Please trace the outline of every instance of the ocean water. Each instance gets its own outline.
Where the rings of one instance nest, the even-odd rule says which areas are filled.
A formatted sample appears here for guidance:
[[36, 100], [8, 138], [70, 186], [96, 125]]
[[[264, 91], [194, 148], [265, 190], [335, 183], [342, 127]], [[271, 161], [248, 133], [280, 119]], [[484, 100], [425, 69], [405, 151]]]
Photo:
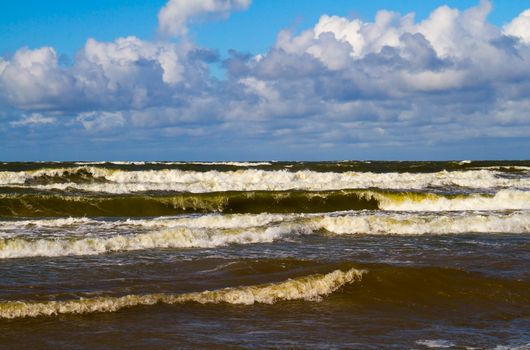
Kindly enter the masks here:
[[530, 349], [530, 161], [380, 162], [92, 162], [0, 163], [0, 349], [272, 349]]

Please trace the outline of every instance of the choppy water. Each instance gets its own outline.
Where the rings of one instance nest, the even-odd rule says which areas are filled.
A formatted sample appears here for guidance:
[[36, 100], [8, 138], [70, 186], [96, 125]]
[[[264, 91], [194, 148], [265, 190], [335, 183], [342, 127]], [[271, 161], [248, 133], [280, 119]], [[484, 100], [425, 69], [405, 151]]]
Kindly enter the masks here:
[[530, 349], [530, 161], [464, 162], [217, 162], [151, 162], [0, 163], [0, 348], [72, 349], [281, 348], [425, 349], [429, 348], [478, 349]]

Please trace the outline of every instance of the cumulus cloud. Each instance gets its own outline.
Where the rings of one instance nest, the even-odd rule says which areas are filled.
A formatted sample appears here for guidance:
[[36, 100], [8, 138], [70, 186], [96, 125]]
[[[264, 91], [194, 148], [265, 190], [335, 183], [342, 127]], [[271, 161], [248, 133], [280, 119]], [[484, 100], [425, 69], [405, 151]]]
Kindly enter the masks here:
[[[167, 103], [176, 104], [191, 93], [206, 90], [208, 72], [207, 63], [203, 61], [204, 49], [199, 50], [189, 44], [178, 45], [170, 42], [150, 42], [141, 40], [135, 37], [117, 38], [114, 42], [99, 42], [90, 38], [83, 48], [78, 51], [74, 64], [66, 67], [59, 66], [56, 51], [49, 47], [32, 50], [24, 48], [16, 52], [12, 59], [3, 61], [0, 76], [0, 96], [14, 107], [24, 110], [81, 110], [133, 108], [144, 108], [154, 104], [158, 105]], [[201, 54], [194, 53], [200, 50]]]
[[187, 32], [187, 23], [191, 18], [203, 15], [219, 15], [226, 16], [232, 11], [246, 9], [250, 4], [251, 0], [195, 0], [191, 1], [185, 0], [171, 0], [158, 12], [159, 30], [162, 34], [171, 36], [178, 35], [185, 35]]
[[[276, 42], [269, 51], [254, 55], [233, 51], [221, 64], [226, 70], [226, 79], [210, 77], [207, 65], [220, 60], [215, 50], [198, 47], [187, 41], [177, 43], [169, 41], [149, 42], [133, 37], [119, 38], [111, 42], [100, 42], [90, 38], [70, 66], [60, 66], [54, 48], [20, 49], [13, 57], [0, 60], [0, 98], [13, 110], [38, 113], [51, 112], [66, 115], [61, 120], [76, 119], [69, 127], [82, 126], [83, 130], [93, 134], [119, 129], [130, 135], [148, 137], [196, 137], [196, 143], [231, 144], [235, 142], [291, 147], [299, 151], [317, 147], [332, 152], [338, 148], [379, 146], [393, 149], [399, 145], [407, 145], [416, 149], [423, 146], [461, 142], [471, 139], [503, 138], [509, 140], [530, 137], [530, 114], [528, 100], [530, 93], [530, 70], [529, 9], [501, 28], [490, 24], [486, 18], [492, 7], [490, 1], [482, 1], [476, 6], [462, 11], [442, 5], [420, 22], [412, 14], [402, 14], [381, 10], [372, 21], [323, 14], [313, 27], [298, 33], [285, 30], [278, 33]], [[193, 2], [171, 0], [160, 12], [160, 29], [167, 34], [184, 34], [188, 18], [200, 14], [221, 14], [249, 6], [249, 1], [204, 0]]]
[[[307, 78], [312, 76], [311, 83], [316, 98], [339, 101], [354, 100], [370, 98], [385, 99], [408, 98], [411, 104], [417, 98], [429, 97], [422, 93], [435, 93], [454, 94], [463, 89], [474, 89], [477, 93], [487, 90], [491, 94], [505, 94], [506, 90], [499, 88], [503, 84], [508, 84], [514, 92], [526, 86], [520, 82], [529, 80], [528, 62], [529, 46], [518, 47], [505, 36], [502, 31], [487, 22], [486, 17], [492, 5], [484, 0], [479, 6], [463, 11], [444, 6], [435, 10], [426, 20], [415, 23], [413, 14], [403, 15], [380, 10], [374, 22], [365, 23], [357, 19], [349, 20], [345, 18], [323, 15], [314, 28], [297, 35], [285, 32], [279, 34], [275, 47], [258, 61], [245, 63], [251, 68], [239, 72], [250, 72], [258, 79], [265, 81], [277, 80], [274, 85], [278, 86], [280, 81], [292, 90], [294, 82], [293, 77], [299, 77], [300, 83], [307, 86]], [[275, 73], [283, 70], [287, 64], [291, 69], [285, 80]], [[321, 68], [315, 68], [315, 59], [319, 61]]]
[[129, 37], [125, 38], [118, 38], [115, 42], [107, 43], [98, 42], [92, 38], [88, 40], [80, 55], [82, 55], [82, 64], [92, 65], [100, 68], [103, 74], [107, 79], [109, 89], [117, 89], [120, 84], [128, 84], [128, 78], [137, 76], [142, 73], [141, 69], [153, 64], [161, 70], [161, 77], [163, 82], [169, 85], [174, 85], [179, 82], [182, 78], [183, 67], [179, 61], [179, 55], [175, 46], [170, 44], [155, 44], [143, 41], [135, 37]]
[[519, 16], [514, 19], [508, 24], [504, 28], [504, 32], [509, 35], [513, 36], [521, 40], [526, 43], [530, 43], [530, 8], [519, 15]]
[[17, 51], [11, 60], [4, 60], [0, 66], [0, 91], [5, 99], [17, 106], [29, 109], [44, 109], [56, 103], [62, 104], [72, 85], [72, 79], [59, 68], [57, 55], [55, 50], [50, 47], [44, 47], [39, 49], [31, 50], [27, 48], [23, 48]]

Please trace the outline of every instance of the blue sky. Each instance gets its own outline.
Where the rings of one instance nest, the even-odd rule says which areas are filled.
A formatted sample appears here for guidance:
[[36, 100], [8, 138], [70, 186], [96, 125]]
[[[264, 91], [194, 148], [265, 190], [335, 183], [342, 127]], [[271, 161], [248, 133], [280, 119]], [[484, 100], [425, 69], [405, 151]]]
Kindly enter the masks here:
[[[191, 159], [209, 160], [256, 159], [395, 159], [528, 158], [530, 131], [530, 14], [524, 1], [439, 1], [253, 0], [197, 0], [193, 6], [186, 0], [27, 1], [3, 2], [0, 9], [0, 160], [103, 159]], [[416, 13], [414, 20], [406, 16], [410, 12]]]

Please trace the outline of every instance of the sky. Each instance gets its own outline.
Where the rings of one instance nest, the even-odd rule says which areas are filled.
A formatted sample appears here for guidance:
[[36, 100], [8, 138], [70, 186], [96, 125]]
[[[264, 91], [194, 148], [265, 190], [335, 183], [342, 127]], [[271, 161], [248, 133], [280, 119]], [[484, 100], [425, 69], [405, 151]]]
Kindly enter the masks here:
[[385, 159], [389, 160], [488, 159], [530, 159], [530, 3], [518, 0], [489, 1], [413, 0], [402, 2], [386, 0], [361, 1], [349, 0], [166, 0], [60, 0], [50, 1], [20, 0], [0, 3], [0, 161], [52, 160], [290, 160]]

